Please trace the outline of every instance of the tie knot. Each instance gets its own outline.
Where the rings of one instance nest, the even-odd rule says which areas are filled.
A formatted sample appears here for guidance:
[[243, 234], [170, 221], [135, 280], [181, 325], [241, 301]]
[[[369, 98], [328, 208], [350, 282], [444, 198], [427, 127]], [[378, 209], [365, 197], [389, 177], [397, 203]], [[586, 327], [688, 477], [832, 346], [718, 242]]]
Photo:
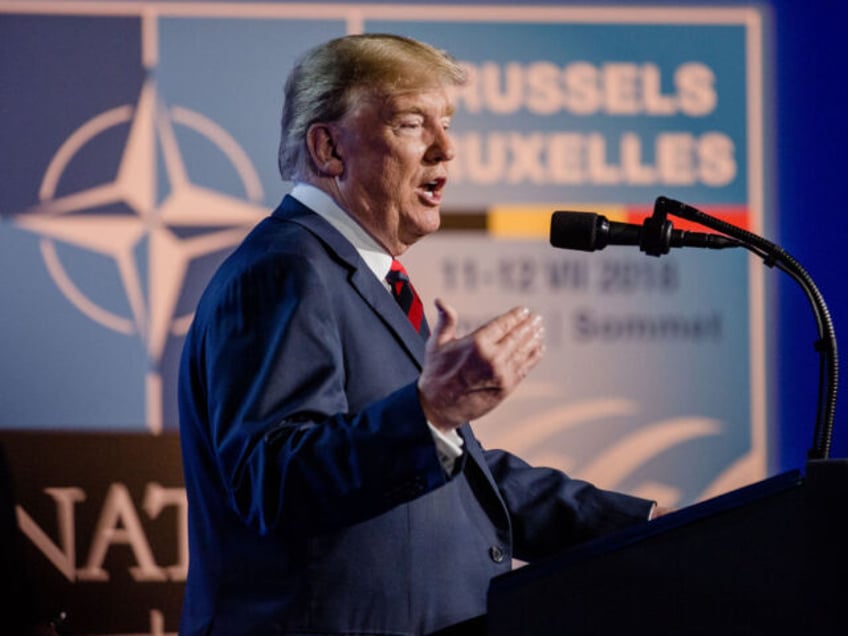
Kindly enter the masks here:
[[414, 288], [404, 267], [397, 259], [393, 259], [391, 266], [386, 278], [393, 296], [415, 329], [421, 333], [424, 319], [423, 305]]
[[393, 258], [390, 269], [387, 275], [387, 279], [391, 282], [399, 281], [409, 282], [409, 277], [404, 267], [400, 261]]

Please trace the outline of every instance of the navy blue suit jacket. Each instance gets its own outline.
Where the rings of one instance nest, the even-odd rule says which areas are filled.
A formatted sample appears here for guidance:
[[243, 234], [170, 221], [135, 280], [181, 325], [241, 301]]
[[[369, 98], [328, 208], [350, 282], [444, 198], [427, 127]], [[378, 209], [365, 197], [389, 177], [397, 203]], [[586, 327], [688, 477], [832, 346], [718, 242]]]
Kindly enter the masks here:
[[453, 475], [445, 475], [417, 397], [416, 383], [424, 356], [424, 341], [348, 241], [320, 217], [288, 196], [274, 214], [260, 223], [215, 274], [201, 300], [185, 344], [180, 374], [181, 439], [189, 510], [190, 562], [180, 634], [423, 634], [484, 613], [489, 578], [509, 570], [512, 557], [531, 560], [646, 518], [651, 502], [601, 490], [553, 470], [534, 468], [506, 452], [482, 450], [468, 424], [460, 429], [466, 449]]

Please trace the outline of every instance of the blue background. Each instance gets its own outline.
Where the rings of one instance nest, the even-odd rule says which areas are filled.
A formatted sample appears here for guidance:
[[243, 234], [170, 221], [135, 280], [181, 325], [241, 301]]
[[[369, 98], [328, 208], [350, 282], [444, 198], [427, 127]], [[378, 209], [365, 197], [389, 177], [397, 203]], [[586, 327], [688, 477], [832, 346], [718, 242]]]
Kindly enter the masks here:
[[[848, 238], [848, 216], [845, 212], [846, 182], [843, 159], [848, 142], [848, 126], [845, 119], [846, 89], [843, 71], [847, 59], [845, 31], [848, 9], [844, 3], [829, 3], [827, 9], [814, 4], [782, 0], [775, 3], [776, 47], [774, 58], [776, 119], [773, 138], [777, 175], [776, 185], [779, 243], [805, 266], [828, 302], [838, 337], [842, 336], [843, 350], [848, 316], [848, 288], [840, 256]], [[818, 357], [813, 351], [815, 327], [806, 299], [794, 283], [782, 277], [779, 289], [779, 347], [774, 362], [778, 371], [780, 444], [775, 452], [780, 467], [798, 466], [812, 439], [812, 423], [815, 419]], [[844, 388], [837, 406], [831, 457], [848, 457], [848, 431], [846, 427]]]

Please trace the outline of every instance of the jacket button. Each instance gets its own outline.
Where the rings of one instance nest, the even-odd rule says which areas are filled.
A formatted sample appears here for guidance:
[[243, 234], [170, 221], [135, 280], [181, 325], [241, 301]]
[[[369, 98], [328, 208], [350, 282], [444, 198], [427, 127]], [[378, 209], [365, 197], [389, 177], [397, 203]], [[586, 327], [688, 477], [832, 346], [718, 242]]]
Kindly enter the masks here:
[[489, 555], [492, 560], [496, 563], [500, 563], [504, 560], [505, 556], [505, 552], [499, 545], [494, 545], [489, 548]]

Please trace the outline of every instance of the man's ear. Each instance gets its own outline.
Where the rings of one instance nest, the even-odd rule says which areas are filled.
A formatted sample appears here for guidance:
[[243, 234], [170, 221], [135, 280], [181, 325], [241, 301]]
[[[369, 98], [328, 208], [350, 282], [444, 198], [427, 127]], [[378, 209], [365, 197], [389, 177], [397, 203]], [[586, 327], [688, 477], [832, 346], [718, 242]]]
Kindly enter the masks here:
[[344, 169], [344, 164], [336, 145], [334, 135], [338, 133], [331, 124], [321, 123], [313, 123], [307, 131], [306, 140], [308, 151], [317, 171], [324, 176], [335, 177], [342, 176]]

